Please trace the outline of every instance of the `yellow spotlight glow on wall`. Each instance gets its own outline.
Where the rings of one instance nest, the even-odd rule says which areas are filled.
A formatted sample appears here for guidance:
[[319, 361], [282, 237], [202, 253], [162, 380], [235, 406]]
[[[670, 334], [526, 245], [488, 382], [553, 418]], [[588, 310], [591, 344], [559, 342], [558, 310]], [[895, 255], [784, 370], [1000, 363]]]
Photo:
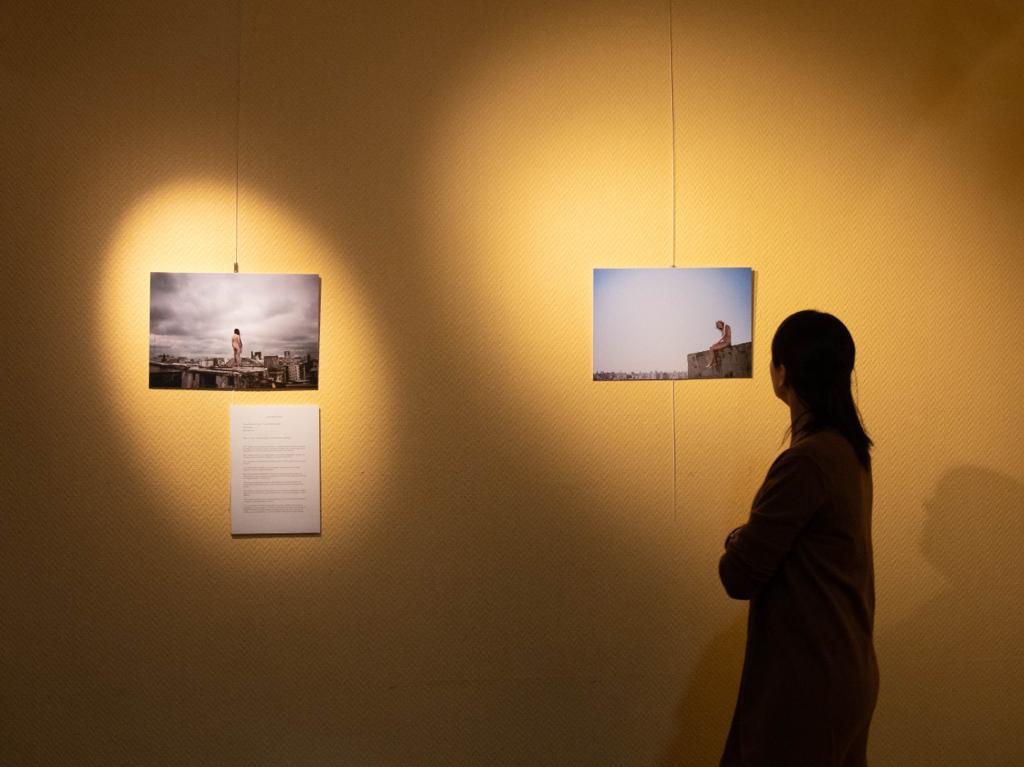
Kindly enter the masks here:
[[[642, 507], [659, 518], [672, 518], [672, 459], [671, 384], [630, 387], [591, 383], [592, 268], [671, 266], [672, 218], [672, 140], [668, 60], [667, 13], [608, 7], [580, 17], [566, 18], [564, 10], [553, 10], [543, 25], [506, 32], [500, 42], [481, 49], [459, 69], [466, 74], [438, 114], [423, 156], [419, 219], [425, 240], [446, 257], [449, 284], [458, 281], [469, 298], [447, 314], [460, 323], [459, 338], [474, 351], [470, 358], [478, 377], [501, 381], [500, 392], [488, 409], [514, 429], [526, 424], [539, 433], [530, 437], [546, 465], [558, 466], [564, 476], [577, 478], [626, 520]], [[623, 455], [646, 458], [641, 471], [623, 470]]]
[[[389, 361], [360, 290], [340, 254], [321, 233], [297, 216], [252, 190], [242, 190], [239, 264], [241, 272], [316, 273], [322, 276], [320, 340], [320, 387], [319, 391], [273, 392], [149, 390], [148, 381], [150, 271], [231, 272], [235, 254], [235, 186], [206, 180], [178, 182], [151, 192], [126, 213], [110, 240], [102, 272], [97, 313], [100, 352], [111, 367], [106, 390], [112, 417], [120, 426], [134, 474], [146, 479], [155, 496], [146, 507], [166, 514], [168, 524], [197, 547], [212, 554], [239, 542], [229, 538], [229, 405], [234, 404], [317, 404], [321, 407], [322, 525], [324, 540], [345, 540], [372, 505], [367, 495], [385, 471], [391, 444], [392, 401], [381, 381], [388, 378]], [[301, 539], [277, 540], [275, 554], [283, 550], [304, 551], [304, 557], [324, 556], [329, 547]]]

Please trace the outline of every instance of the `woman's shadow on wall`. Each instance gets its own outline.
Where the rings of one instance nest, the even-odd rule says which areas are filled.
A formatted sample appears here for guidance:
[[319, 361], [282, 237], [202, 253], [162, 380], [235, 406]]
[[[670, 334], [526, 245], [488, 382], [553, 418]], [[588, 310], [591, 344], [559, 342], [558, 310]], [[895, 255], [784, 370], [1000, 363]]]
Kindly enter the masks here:
[[743, 615], [735, 617], [725, 629], [715, 636], [697, 663], [685, 693], [677, 709], [675, 735], [660, 763], [660, 767], [714, 767], [719, 765], [738, 692], [746, 634], [746, 610]]
[[925, 558], [947, 581], [946, 586], [909, 618], [876, 639], [882, 686], [871, 732], [871, 753], [875, 763], [914, 765], [972, 764], [981, 767], [1024, 763], [1024, 577], [1021, 567], [1024, 544], [1024, 485], [1005, 475], [977, 467], [957, 467], [944, 474], [925, 504], [926, 515], [920, 545]]
[[[957, 467], [945, 473], [925, 503], [926, 516], [920, 545], [925, 558], [947, 581], [947, 585], [909, 618], [875, 639], [881, 670], [881, 692], [872, 727], [869, 763], [912, 765], [974, 764], [983, 767], [1024, 764], [1024, 697], [1024, 590], [1021, 564], [1024, 559], [1024, 485], [1005, 475], [977, 467]], [[737, 694], [745, 636], [745, 618], [739, 617], [715, 637], [699, 660], [677, 711], [676, 734], [661, 763], [661, 767], [713, 767], [719, 763]]]

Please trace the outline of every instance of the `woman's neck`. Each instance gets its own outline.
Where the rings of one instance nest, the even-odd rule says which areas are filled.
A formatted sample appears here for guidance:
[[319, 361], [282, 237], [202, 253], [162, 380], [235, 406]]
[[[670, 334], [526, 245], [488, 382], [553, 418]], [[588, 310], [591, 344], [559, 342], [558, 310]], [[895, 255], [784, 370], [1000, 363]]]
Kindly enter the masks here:
[[790, 408], [791, 418], [791, 446], [797, 442], [804, 433], [804, 428], [810, 415], [809, 411], [800, 399], [793, 394], [788, 402]]

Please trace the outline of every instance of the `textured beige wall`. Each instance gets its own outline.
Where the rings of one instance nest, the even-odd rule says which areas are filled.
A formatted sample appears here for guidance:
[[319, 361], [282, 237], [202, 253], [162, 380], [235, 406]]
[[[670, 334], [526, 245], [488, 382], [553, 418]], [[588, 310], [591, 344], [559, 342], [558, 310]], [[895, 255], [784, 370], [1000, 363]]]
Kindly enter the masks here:
[[[235, 3], [129, 2], [0, 4], [0, 245], [3, 262], [3, 467], [0, 521], [0, 764], [715, 765], [736, 695], [746, 608], [725, 598], [715, 571], [724, 532], [741, 521], [787, 426], [766, 374], [770, 334], [788, 312], [810, 306], [838, 313], [859, 341], [859, 394], [868, 429], [877, 441], [875, 532], [882, 692], [870, 749], [875, 765], [1024, 764], [1024, 580], [1019, 563], [1024, 538], [1023, 363], [1017, 348], [1024, 253], [1024, 29], [1019, 2], [675, 2], [677, 265], [744, 265], [756, 269], [755, 376], [752, 380], [615, 385], [590, 382], [591, 268], [670, 265], [673, 255], [668, 10], [666, 2], [253, 2]], [[242, 271], [313, 271], [323, 275], [322, 390], [270, 395], [149, 391], [145, 371], [150, 270], [229, 271], [235, 249], [236, 80], [241, 39], [239, 253]], [[323, 409], [323, 536], [232, 540], [228, 509], [228, 403], [315, 402]]]

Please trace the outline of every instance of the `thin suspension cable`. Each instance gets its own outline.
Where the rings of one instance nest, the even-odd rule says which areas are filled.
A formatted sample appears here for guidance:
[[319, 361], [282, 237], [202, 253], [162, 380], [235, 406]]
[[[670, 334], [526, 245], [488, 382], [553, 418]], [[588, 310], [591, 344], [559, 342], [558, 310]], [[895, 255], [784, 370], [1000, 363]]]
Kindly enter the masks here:
[[677, 443], [676, 434], [676, 400], [675, 395], [676, 381], [672, 380], [672, 441], [673, 445], [672, 456], [673, 465], [672, 469], [673, 479], [673, 522], [676, 522], [677, 510], [677, 451], [676, 447]]
[[239, 219], [240, 197], [239, 193], [240, 185], [240, 120], [241, 98], [241, 63], [243, 24], [243, 0], [238, 1], [238, 27], [236, 65], [236, 97], [235, 130], [236, 170], [235, 177], [235, 249], [234, 272], [239, 273], [238, 255], [239, 251]]
[[670, 53], [670, 95], [671, 115], [672, 173], [672, 266], [676, 267], [676, 192], [676, 130], [674, 92], [674, 44], [672, 4], [672, 0], [669, 0], [669, 31]]
[[[243, 0], [239, 0], [237, 18], [236, 63], [235, 81], [236, 85], [235, 140], [235, 249], [233, 270], [236, 275], [239, 271], [239, 213], [240, 205], [239, 196], [240, 182], [240, 116], [241, 94], [241, 60], [243, 17]], [[231, 392], [231, 403], [237, 402], [238, 384], [238, 373], [234, 377], [234, 385]]]
[[[671, 127], [672, 163], [671, 161], [672, 174], [672, 267], [676, 268], [676, 186], [676, 135], [674, 89], [674, 38], [672, 4], [672, 0], [669, 1], [670, 82]], [[676, 522], [677, 512], [677, 444], [676, 411], [676, 381], [673, 379], [671, 396], [672, 400], [672, 461], [673, 491], [672, 520]]]

